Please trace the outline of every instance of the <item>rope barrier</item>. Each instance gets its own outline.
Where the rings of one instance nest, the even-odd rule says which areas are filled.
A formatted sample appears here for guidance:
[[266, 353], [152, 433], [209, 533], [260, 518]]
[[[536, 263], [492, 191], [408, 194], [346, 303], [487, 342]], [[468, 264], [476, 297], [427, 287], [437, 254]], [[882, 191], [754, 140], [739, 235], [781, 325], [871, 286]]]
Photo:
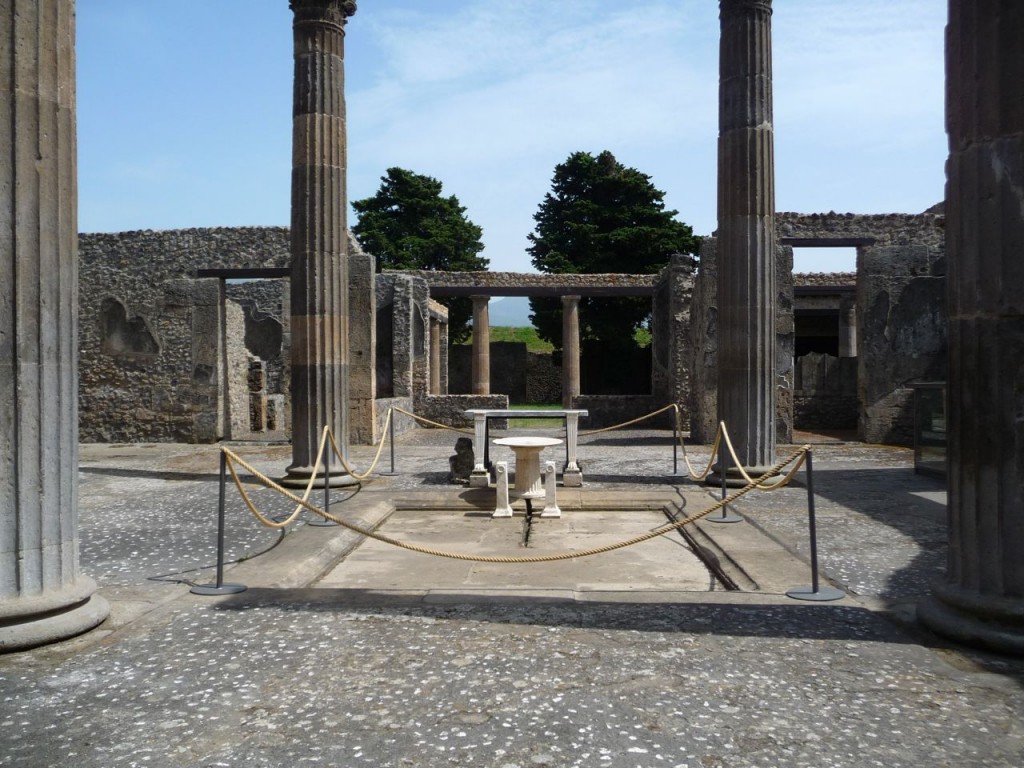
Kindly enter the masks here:
[[[368, 470], [364, 473], [360, 473], [355, 471], [348, 462], [340, 450], [337, 444], [333, 433], [328, 426], [324, 426], [324, 434], [328, 436], [333, 453], [339, 460], [346, 472], [351, 476], [358, 481], [366, 480], [373, 472], [380, 460], [383, 448], [388, 435], [388, 430], [395, 408], [390, 408], [384, 423], [381, 438], [374, 458]], [[319, 456], [318, 463], [314, 466], [319, 466]]]
[[[265, 486], [272, 488], [304, 508], [363, 536], [410, 551], [428, 555], [466, 561], [507, 564], [548, 562], [581, 558], [609, 552], [635, 545], [681, 528], [736, 501], [759, 486], [764, 480], [777, 475], [786, 467], [795, 462], [801, 464], [811, 446], [805, 445], [772, 467], [764, 475], [704, 510], [625, 541], [579, 551], [528, 556], [490, 556], [451, 552], [404, 542], [341, 519], [310, 503], [307, 497], [301, 498], [276, 483], [229, 449], [222, 447], [233, 479], [247, 506], [261, 522], [269, 527], [283, 527], [286, 523], [275, 523], [258, 512], [245, 490], [234, 467], [235, 462], [251, 474]], [[786, 476], [791, 478], [795, 471], [790, 471]]]
[[722, 434], [721, 427], [716, 433], [715, 439], [711, 449], [711, 456], [705, 469], [700, 473], [695, 473], [689, 458], [680, 423], [681, 413], [678, 404], [673, 403], [672, 406], [675, 410], [676, 430], [690, 479], [696, 482], [703, 482], [711, 474], [713, 465], [719, 449]]
[[458, 428], [443, 424], [412, 413], [396, 406], [391, 409], [392, 410], [412, 418], [423, 423], [439, 428], [463, 434], [475, 435], [473, 430]]
[[674, 408], [678, 410], [678, 405], [673, 403], [658, 410], [632, 420], [616, 425], [598, 429], [578, 433], [580, 437], [589, 436], [624, 428], [651, 418]]

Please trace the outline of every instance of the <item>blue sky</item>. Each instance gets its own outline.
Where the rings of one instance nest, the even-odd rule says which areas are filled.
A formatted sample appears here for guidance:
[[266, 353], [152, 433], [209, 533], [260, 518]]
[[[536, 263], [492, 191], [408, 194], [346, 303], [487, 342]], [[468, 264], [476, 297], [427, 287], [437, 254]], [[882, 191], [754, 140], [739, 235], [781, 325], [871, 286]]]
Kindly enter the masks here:
[[[373, 195], [386, 168], [396, 165], [437, 177], [482, 228], [492, 270], [531, 271], [525, 249], [537, 207], [549, 187], [554, 167], [573, 152], [611, 150], [621, 162], [645, 172], [698, 235], [715, 229], [718, 23], [715, 0], [430, 0], [360, 0], [358, 13], [349, 21], [346, 45], [350, 199]], [[244, 225], [286, 225], [289, 219], [292, 54], [291, 17], [287, 0], [78, 0], [79, 229], [86, 232]], [[775, 0], [773, 24], [777, 210], [805, 212], [919, 212], [942, 199], [947, 148], [943, 125], [943, 29], [946, 3], [936, 0]], [[798, 257], [798, 269], [850, 268], [850, 253]]]

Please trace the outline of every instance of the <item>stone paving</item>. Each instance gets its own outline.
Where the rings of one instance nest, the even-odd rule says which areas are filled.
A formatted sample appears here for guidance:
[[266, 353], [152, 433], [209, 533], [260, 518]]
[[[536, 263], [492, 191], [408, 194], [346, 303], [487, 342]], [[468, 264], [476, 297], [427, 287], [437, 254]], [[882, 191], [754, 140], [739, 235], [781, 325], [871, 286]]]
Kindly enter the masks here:
[[[190, 595], [180, 581], [209, 582], [214, 552], [217, 449], [190, 445], [81, 447], [81, 563], [113, 605], [112, 618], [96, 632], [55, 646], [0, 657], [0, 766], [300, 766], [644, 766], [1018, 766], [1024, 763], [1024, 661], [951, 646], [920, 629], [912, 620], [913, 605], [944, 563], [945, 517], [941, 480], [913, 474], [909, 450], [842, 444], [815, 447], [815, 482], [822, 572], [852, 595], [832, 604], [793, 601], [776, 589], [629, 592], [599, 589], [574, 598], [502, 594], [499, 582], [475, 595], [385, 595], [338, 581], [307, 579], [301, 560], [325, 555], [309, 543], [340, 536], [338, 529], [301, 527], [285, 537], [257, 526], [232, 492], [227, 506], [228, 558], [250, 557], [227, 573], [251, 585], [240, 595], [210, 598]], [[673, 476], [671, 441], [666, 432], [630, 431], [581, 438], [579, 450], [588, 488], [636, 495], [705, 492]], [[699, 526], [728, 553], [739, 533], [760, 544], [761, 556], [806, 566], [806, 489], [794, 487], [741, 502], [747, 523]], [[362, 490], [335, 491], [331, 508], [347, 516], [345, 502], [443, 493], [454, 434], [424, 429], [400, 440], [394, 478], [375, 479]], [[290, 455], [288, 446], [239, 448], [260, 467], [280, 474]], [[290, 509], [259, 491], [259, 504], [281, 516]], [[731, 552], [741, 567], [759, 554], [747, 548]], [[372, 453], [360, 446], [351, 457], [363, 467]], [[706, 449], [696, 448], [692, 459], [706, 461]]]

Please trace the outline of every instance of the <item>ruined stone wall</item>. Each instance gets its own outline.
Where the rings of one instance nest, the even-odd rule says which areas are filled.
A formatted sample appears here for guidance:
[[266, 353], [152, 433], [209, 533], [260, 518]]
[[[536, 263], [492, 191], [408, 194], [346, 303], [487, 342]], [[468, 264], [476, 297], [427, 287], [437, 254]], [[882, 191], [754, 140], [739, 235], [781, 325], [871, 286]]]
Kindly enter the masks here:
[[348, 262], [349, 296], [348, 312], [349, 320], [349, 380], [348, 393], [349, 439], [351, 444], [371, 444], [376, 442], [380, 433], [377, 426], [375, 369], [376, 347], [376, 301], [374, 259], [362, 251], [355, 239], [350, 236]]
[[786, 212], [776, 214], [776, 237], [809, 240], [832, 239], [873, 239], [876, 246], [893, 246], [910, 245], [942, 248], [944, 241], [944, 216], [940, 205], [920, 214], [905, 214], [901, 213], [883, 214], [819, 213], [805, 214]]
[[[229, 403], [231, 429], [225, 436], [231, 439], [284, 439], [290, 427], [290, 304], [290, 293], [287, 279], [264, 279], [239, 282], [231, 281], [225, 283], [226, 310], [234, 304], [242, 308], [242, 336], [232, 336], [232, 324], [228, 324], [227, 354], [248, 356], [251, 365], [260, 361], [262, 372], [263, 429], [254, 429], [253, 425], [259, 423], [260, 419], [247, 419], [244, 428], [234, 404]], [[234, 388], [242, 385], [236, 376], [228, 376], [229, 401], [235, 400]], [[245, 387], [251, 394], [254, 382], [248, 381], [248, 373]], [[258, 411], [260, 405], [254, 404], [249, 410]]]
[[[602, 287], [636, 289], [639, 295], [654, 288], [658, 280], [658, 275], [639, 275], [612, 273], [594, 274], [556, 274], [489, 272], [457, 272], [407, 271], [401, 273], [422, 278], [432, 287], [469, 288], [481, 289], [482, 294], [488, 289], [503, 288], [520, 288], [526, 296], [531, 288], [540, 291], [556, 289], [567, 295], [582, 287]], [[386, 269], [382, 274], [390, 274]]]
[[[659, 401], [652, 395], [602, 395], [580, 394], [573, 407], [588, 410], [588, 416], [581, 427], [582, 431], [619, 425], [652, 413], [665, 405]], [[642, 429], [671, 428], [673, 417], [667, 413], [646, 421], [636, 427]]]
[[[436, 396], [430, 395], [423, 398], [417, 403], [417, 415], [438, 423], [457, 428], [473, 428], [473, 421], [464, 416], [464, 411], [471, 409], [495, 409], [504, 410], [510, 408], [507, 396], [498, 394], [480, 395], [453, 394]], [[503, 422], [496, 421], [491, 423], [494, 429], [504, 428]]]
[[811, 353], [796, 359], [794, 383], [794, 423], [796, 428], [805, 429], [849, 430], [857, 427], [859, 412], [859, 403], [857, 389], [857, 358], [841, 358], [819, 353]]
[[945, 222], [941, 204], [921, 214], [856, 215], [852, 214], [779, 214], [777, 218], [778, 236], [806, 240], [848, 238], [874, 241], [857, 247], [857, 298], [856, 302], [858, 353], [859, 438], [867, 442], [912, 445], [912, 382], [944, 379], [946, 362], [945, 257]]
[[225, 409], [220, 390], [224, 370], [221, 280], [192, 278], [198, 268], [279, 267], [287, 265], [289, 246], [286, 228], [240, 228], [236, 229], [196, 229], [165, 232], [144, 231], [104, 234], [81, 234], [79, 240], [80, 437], [84, 441], [156, 441], [211, 442], [225, 435]]
[[718, 340], [717, 299], [717, 241], [712, 237], [706, 237], [701, 241], [691, 301], [690, 337], [688, 346], [690, 378], [690, 409], [689, 429], [693, 440], [699, 443], [710, 443], [714, 438], [717, 428], [717, 360]]
[[776, 375], [777, 379], [776, 400], [776, 441], [784, 444], [793, 443], [794, 403], [793, 399], [795, 339], [793, 259], [793, 248], [779, 244], [777, 248], [776, 271]]
[[691, 368], [693, 364], [693, 355], [690, 347], [692, 334], [691, 327], [693, 293], [695, 281], [695, 259], [690, 256], [674, 256], [669, 266], [659, 276], [652, 307], [652, 390], [656, 401], [662, 405], [674, 403], [679, 406], [682, 424], [689, 424], [691, 417]]
[[525, 403], [532, 404], [541, 404], [560, 403], [562, 395], [562, 371], [560, 365], [556, 362], [554, 354], [549, 352], [527, 352], [526, 386]]
[[920, 245], [915, 246], [869, 247], [858, 249], [857, 324], [858, 342], [858, 392], [860, 403], [859, 437], [866, 442], [913, 446], [913, 382], [945, 380], [947, 351], [946, 264], [944, 248]]
[[249, 380], [249, 368], [252, 357], [246, 349], [244, 341], [245, 331], [245, 315], [242, 306], [228, 299], [225, 303], [225, 339], [224, 350], [227, 390], [224, 438], [230, 439], [250, 439], [253, 431], [251, 424]]

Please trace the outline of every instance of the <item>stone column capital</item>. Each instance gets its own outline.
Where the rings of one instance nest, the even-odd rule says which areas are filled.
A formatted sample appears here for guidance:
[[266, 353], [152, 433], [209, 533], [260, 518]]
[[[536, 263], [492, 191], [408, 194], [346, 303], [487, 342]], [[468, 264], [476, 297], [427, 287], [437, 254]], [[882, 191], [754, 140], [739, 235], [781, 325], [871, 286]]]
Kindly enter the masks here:
[[575, 304], [578, 305], [581, 297], [580, 295], [575, 295], [572, 294], [568, 295], [562, 295], [561, 299], [563, 306], [570, 306]]
[[720, 13], [722, 16], [731, 15], [744, 15], [754, 12], [772, 13], [772, 0], [720, 0]]
[[289, 5], [294, 14], [295, 23], [320, 23], [334, 25], [343, 29], [348, 18], [356, 13], [357, 5], [356, 0], [289, 0]]

